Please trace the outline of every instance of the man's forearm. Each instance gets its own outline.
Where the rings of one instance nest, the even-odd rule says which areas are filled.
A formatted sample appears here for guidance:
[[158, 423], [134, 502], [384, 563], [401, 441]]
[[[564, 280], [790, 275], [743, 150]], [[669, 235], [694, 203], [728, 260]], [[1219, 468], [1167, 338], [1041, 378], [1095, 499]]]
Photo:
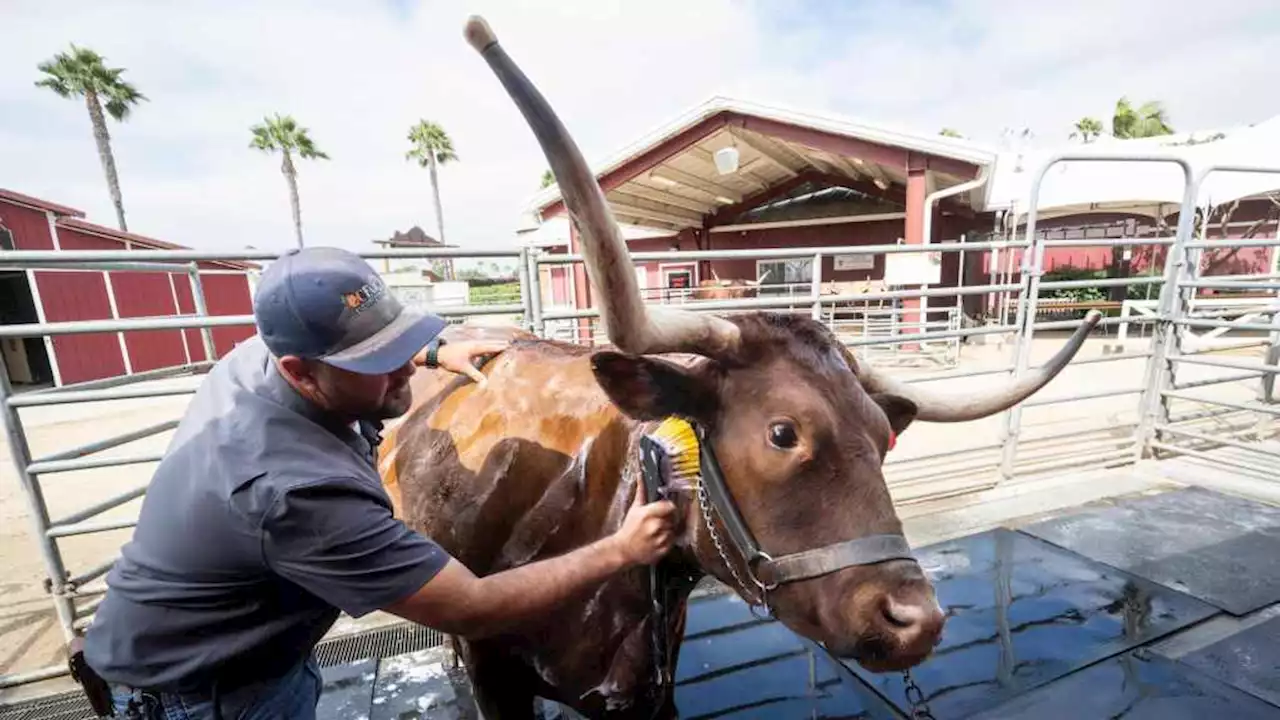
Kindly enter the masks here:
[[615, 537], [608, 537], [566, 554], [515, 568], [478, 579], [474, 599], [473, 636], [484, 636], [504, 632], [531, 620], [545, 616], [564, 603], [593, 590], [610, 577], [626, 568], [628, 563]]
[[383, 608], [394, 614], [453, 635], [474, 638], [509, 632], [532, 620], [546, 617], [559, 607], [591, 591], [612, 576], [632, 566], [660, 561], [673, 547], [676, 506], [668, 500], [645, 504], [641, 485], [637, 485], [633, 502], [618, 530], [610, 536], [564, 555], [478, 578], [458, 560], [452, 559], [414, 594]]
[[587, 593], [630, 564], [616, 537], [608, 537], [563, 555], [479, 578], [455, 560], [412, 597], [386, 608], [395, 614], [453, 635], [478, 638], [509, 631], [525, 623], [547, 615], [562, 604]]

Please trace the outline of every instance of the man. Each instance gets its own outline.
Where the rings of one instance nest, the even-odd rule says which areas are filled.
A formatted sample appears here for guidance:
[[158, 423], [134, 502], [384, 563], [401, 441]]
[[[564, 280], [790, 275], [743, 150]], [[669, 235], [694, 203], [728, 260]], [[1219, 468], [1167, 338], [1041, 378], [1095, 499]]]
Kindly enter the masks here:
[[484, 379], [471, 363], [501, 350], [503, 345], [439, 342], [445, 320], [404, 309], [369, 265], [351, 253], [327, 247], [288, 252], [264, 272], [253, 304], [258, 335], [238, 346], [214, 367], [195, 396], [152, 480], [134, 535], [108, 577], [109, 590], [85, 639], [84, 660], [110, 687], [117, 715], [142, 718], [313, 718], [322, 683], [311, 650], [343, 611], [356, 617], [381, 609], [450, 634], [483, 637], [540, 615], [624, 569], [656, 562], [673, 544], [674, 507], [669, 501], [643, 505], [639, 494], [616, 535], [562, 556], [479, 579], [435, 544], [396, 520], [373, 463], [381, 421], [404, 414], [411, 407], [408, 381], [416, 366], [439, 367]]

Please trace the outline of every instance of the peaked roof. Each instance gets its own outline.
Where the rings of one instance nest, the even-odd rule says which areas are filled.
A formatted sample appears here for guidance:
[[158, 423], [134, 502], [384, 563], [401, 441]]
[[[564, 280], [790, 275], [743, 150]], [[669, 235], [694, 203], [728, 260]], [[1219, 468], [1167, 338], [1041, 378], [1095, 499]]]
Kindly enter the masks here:
[[[83, 219], [85, 215], [84, 211], [6, 189], [0, 187], [0, 201], [7, 202], [54, 213], [56, 226], [85, 233], [126, 244], [139, 246], [148, 249], [163, 249], [188, 250], [192, 248], [96, 224]], [[213, 263], [237, 269], [259, 269], [259, 265], [255, 263], [238, 261], [209, 261]]]
[[[189, 250], [193, 248], [137, 234], [118, 230], [93, 223], [78, 218], [64, 217], [56, 221], [57, 226], [86, 233], [138, 247], [149, 249], [164, 250]], [[202, 261], [238, 269], [259, 269], [260, 265], [252, 262], [228, 260], [214, 260], [212, 261]]]
[[61, 215], [84, 218], [85, 213], [80, 210], [2, 188], [0, 188], [0, 199], [19, 205], [23, 205], [37, 209], [52, 212], [56, 215]]
[[406, 232], [396, 231], [390, 239], [372, 241], [376, 244], [389, 246], [438, 248], [455, 247], [444, 243], [427, 234], [420, 226], [415, 225]]
[[[673, 230], [701, 225], [702, 219], [732, 205], [740, 212], [749, 198], [758, 200], [766, 191], [805, 173], [826, 175], [838, 184], [860, 183], [882, 189], [905, 182], [908, 163], [926, 162], [942, 188], [976, 176], [980, 167], [995, 161], [998, 151], [982, 143], [873, 124], [850, 118], [812, 114], [725, 97], [714, 97], [592, 166], [621, 222]], [[544, 219], [561, 213], [562, 197], [555, 183], [532, 196], [527, 209], [532, 217]], [[728, 146], [738, 149], [740, 161], [737, 171], [720, 176], [713, 164], [714, 153]]]

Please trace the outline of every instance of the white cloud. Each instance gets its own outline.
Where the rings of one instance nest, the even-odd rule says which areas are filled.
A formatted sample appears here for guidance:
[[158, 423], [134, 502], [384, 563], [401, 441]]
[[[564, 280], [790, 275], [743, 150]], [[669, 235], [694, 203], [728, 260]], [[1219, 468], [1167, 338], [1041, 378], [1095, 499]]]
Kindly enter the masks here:
[[282, 249], [292, 244], [287, 192], [276, 158], [248, 150], [249, 126], [271, 111], [292, 112], [333, 159], [299, 165], [303, 220], [308, 242], [357, 248], [417, 223], [434, 234], [428, 174], [403, 160], [406, 128], [421, 116], [441, 123], [453, 136], [461, 161], [441, 171], [448, 240], [470, 247], [510, 246], [517, 217], [547, 164], [527, 127], [481, 58], [461, 38], [467, 14], [485, 13], [509, 51], [549, 98], [590, 159], [605, 156], [714, 93], [820, 112], [837, 112], [935, 131], [945, 125], [993, 141], [1005, 125], [1029, 125], [1043, 139], [1064, 138], [1072, 121], [1087, 113], [1104, 117], [1118, 95], [1165, 100], [1179, 130], [1257, 121], [1280, 111], [1267, 79], [1280, 24], [1271, 3], [1245, 1], [1179, 8], [1167, 2], [1001, 3], [912, 4], [885, 1], [840, 11], [743, 0], [650, 0], [646, 2], [337, 2], [34, 2], [6, 3], [0, 77], [0, 185], [82, 208], [98, 223], [114, 222], [84, 109], [33, 86], [36, 63], [75, 42], [99, 49], [150, 97], [129, 122], [111, 127], [130, 225], [135, 231], [198, 247]]

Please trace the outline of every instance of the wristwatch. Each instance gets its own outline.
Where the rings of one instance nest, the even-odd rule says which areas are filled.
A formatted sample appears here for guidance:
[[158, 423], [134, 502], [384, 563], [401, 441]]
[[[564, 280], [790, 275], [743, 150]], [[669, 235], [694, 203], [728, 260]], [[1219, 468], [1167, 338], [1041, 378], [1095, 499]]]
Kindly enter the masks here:
[[438, 360], [438, 350], [447, 342], [442, 338], [438, 336], [426, 345], [426, 350], [425, 367], [430, 368], [435, 368], [439, 367]]

